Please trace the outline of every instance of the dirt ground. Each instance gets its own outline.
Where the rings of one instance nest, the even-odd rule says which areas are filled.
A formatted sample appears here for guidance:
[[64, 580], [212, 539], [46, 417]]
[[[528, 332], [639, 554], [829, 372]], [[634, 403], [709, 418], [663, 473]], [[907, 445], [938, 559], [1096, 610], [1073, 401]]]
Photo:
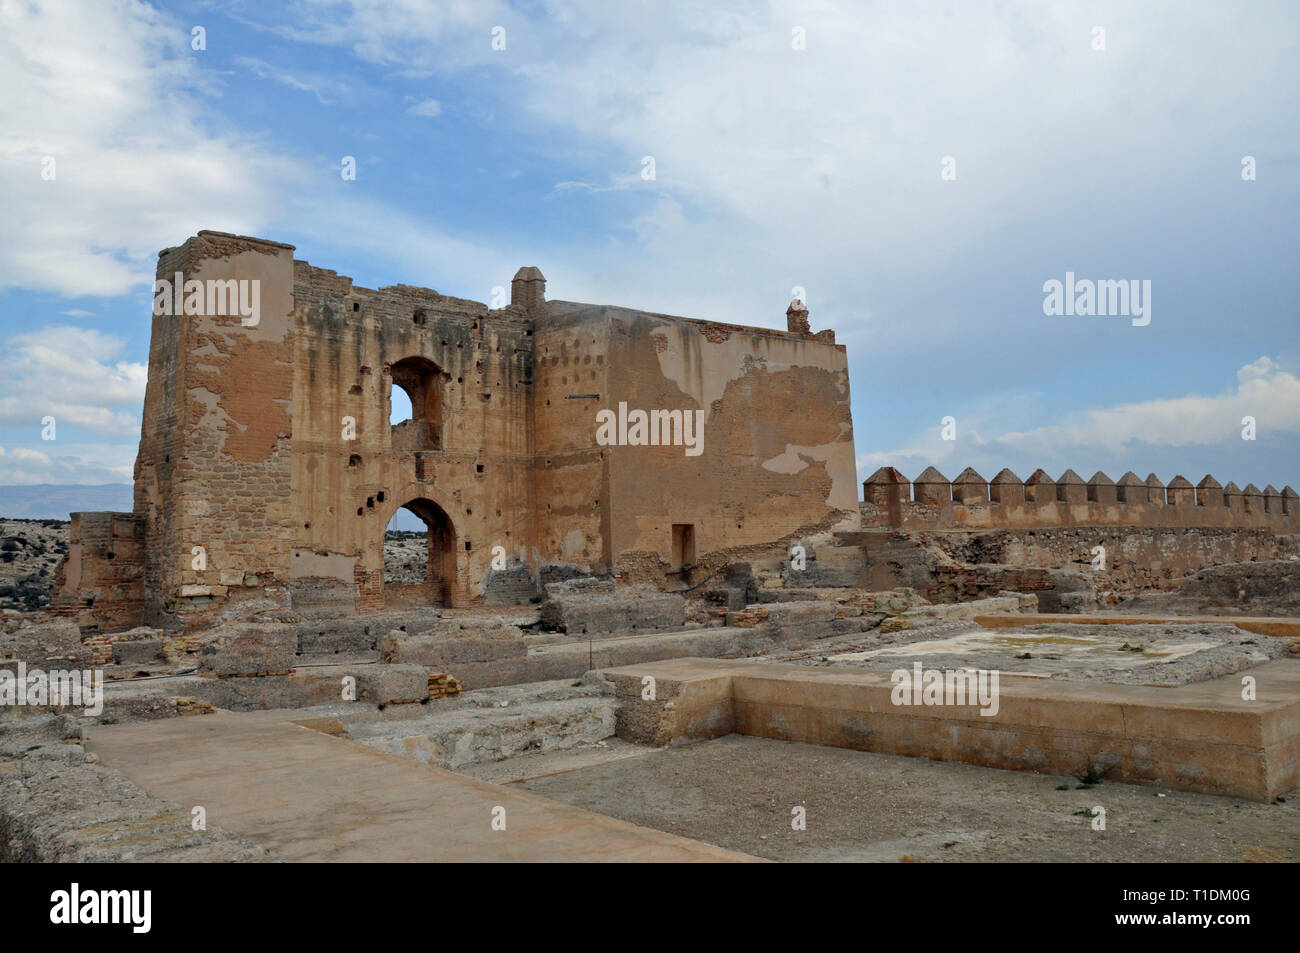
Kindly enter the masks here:
[[[1300, 789], [1272, 805], [1107, 781], [1085, 790], [1075, 778], [1049, 776], [733, 735], [720, 739], [660, 750], [519, 782], [534, 793], [650, 827], [773, 860], [801, 862], [951, 862], [955, 861], [1096, 862], [1292, 862], [1300, 860]], [[1084, 811], [1104, 806], [1106, 830], [1096, 832]], [[806, 831], [792, 830], [793, 807], [806, 808]]]

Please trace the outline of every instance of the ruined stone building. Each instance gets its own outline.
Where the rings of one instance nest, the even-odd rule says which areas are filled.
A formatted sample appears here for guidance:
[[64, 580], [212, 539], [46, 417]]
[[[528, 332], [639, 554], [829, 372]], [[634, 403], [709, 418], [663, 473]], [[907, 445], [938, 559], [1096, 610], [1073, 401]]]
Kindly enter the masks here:
[[[235, 310], [197, 306], [185, 314], [154, 314], [133, 513], [73, 513], [69, 553], [57, 584], [53, 610], [111, 630], [139, 623], [196, 624], [254, 604], [351, 612], [422, 602], [458, 605], [526, 600], [546, 579], [587, 572], [683, 588], [731, 559], [818, 531], [857, 527], [859, 516], [846, 353], [830, 331], [811, 333], [802, 304], [791, 305], [786, 332], [545, 299], [545, 279], [537, 268], [520, 268], [503, 309], [406, 285], [369, 290], [336, 273], [295, 259], [290, 245], [207, 231], [159, 254], [158, 279], [181, 275], [185, 289], [255, 281], [261, 307], [254, 323]], [[384, 528], [403, 506], [429, 527], [426, 582], [384, 585]], [[390, 425], [393, 388], [410, 396], [412, 419]], [[606, 410], [619, 422], [600, 439], [596, 415]]]

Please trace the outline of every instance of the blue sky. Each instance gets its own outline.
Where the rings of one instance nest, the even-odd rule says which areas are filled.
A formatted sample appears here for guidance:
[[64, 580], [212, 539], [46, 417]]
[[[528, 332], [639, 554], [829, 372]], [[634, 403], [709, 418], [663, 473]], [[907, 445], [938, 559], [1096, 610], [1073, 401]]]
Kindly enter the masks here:
[[[914, 477], [930, 463], [946, 472], [1101, 470], [1300, 486], [1300, 268], [1296, 268], [1300, 206], [1300, 11], [1288, 3], [740, 3], [434, 3], [421, 0], [0, 3], [0, 200], [7, 226], [0, 248], [0, 484], [129, 481], [143, 395], [154, 255], [206, 227], [295, 243], [298, 256], [371, 287], [404, 282], [484, 301], [522, 265], [541, 266], [552, 298], [598, 302], [780, 328], [794, 287], [805, 288], [814, 329], [831, 327], [848, 347], [860, 477], [887, 463]], [[1153, 319], [1043, 315], [1043, 284], [1070, 271], [1083, 278], [1151, 280]], [[1257, 440], [1240, 439], [1243, 415], [1257, 418]], [[57, 418], [57, 440], [41, 440], [43, 416]], [[356, 181], [339, 177], [343, 156], [356, 157]], [[940, 439], [944, 416], [957, 419], [957, 440]], [[1244, 156], [1255, 158], [1256, 180], [1241, 178]], [[206, 50], [192, 50], [193, 27], [204, 27]], [[944, 156], [955, 159], [956, 179], [940, 177]], [[655, 179], [642, 178], [643, 157], [655, 158]], [[44, 159], [54, 157], [55, 179], [41, 179]]]

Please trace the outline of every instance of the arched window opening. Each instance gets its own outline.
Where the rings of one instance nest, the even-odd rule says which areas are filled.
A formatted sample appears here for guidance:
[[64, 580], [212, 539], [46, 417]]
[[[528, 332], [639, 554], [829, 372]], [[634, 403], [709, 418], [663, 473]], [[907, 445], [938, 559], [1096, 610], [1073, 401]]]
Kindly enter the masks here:
[[392, 448], [414, 451], [442, 449], [442, 390], [447, 376], [431, 361], [419, 357], [405, 359], [391, 365], [391, 385], [389, 395], [389, 409]]

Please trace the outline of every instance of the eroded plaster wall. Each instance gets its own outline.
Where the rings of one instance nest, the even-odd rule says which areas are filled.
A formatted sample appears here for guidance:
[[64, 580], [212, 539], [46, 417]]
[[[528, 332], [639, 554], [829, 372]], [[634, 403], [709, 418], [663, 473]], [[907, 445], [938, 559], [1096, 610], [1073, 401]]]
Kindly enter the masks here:
[[595, 410], [616, 408], [703, 411], [703, 445], [699, 456], [687, 455], [685, 446], [618, 446], [603, 449], [608, 477], [608, 544], [615, 566], [627, 577], [662, 582], [674, 569], [673, 524], [692, 526], [696, 566], [711, 567], [748, 550], [820, 530], [857, 528], [858, 506], [846, 355], [843, 347], [805, 336], [656, 315], [610, 307], [551, 302], [549, 310], [607, 328], [607, 386], [596, 406], [584, 401], [587, 432], [595, 436]]

